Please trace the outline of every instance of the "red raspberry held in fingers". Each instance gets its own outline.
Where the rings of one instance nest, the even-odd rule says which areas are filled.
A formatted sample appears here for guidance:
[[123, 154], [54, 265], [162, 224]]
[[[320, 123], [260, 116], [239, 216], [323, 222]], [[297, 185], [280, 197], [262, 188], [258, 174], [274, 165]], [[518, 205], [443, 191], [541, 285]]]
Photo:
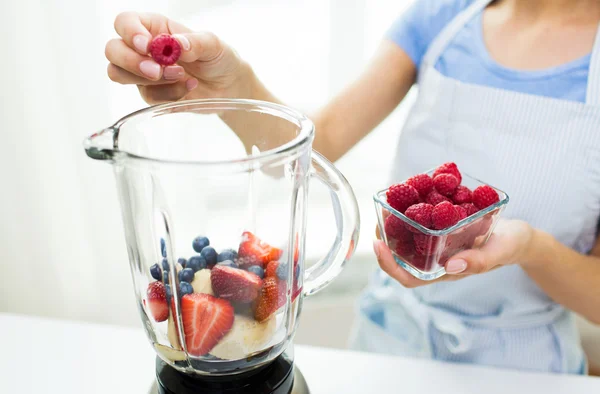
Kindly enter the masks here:
[[434, 179], [437, 175], [445, 173], [453, 175], [458, 179], [459, 183], [459, 185], [462, 181], [462, 176], [456, 164], [452, 162], [448, 162], [441, 165], [435, 170], [432, 176]]
[[459, 205], [454, 205], [454, 207], [456, 210], [459, 216], [459, 221], [465, 219], [468, 215], [466, 209]]
[[390, 249], [403, 256], [410, 255], [414, 250], [412, 233], [406, 228], [406, 223], [394, 215], [390, 215], [385, 219], [384, 229]]
[[150, 54], [155, 61], [160, 65], [167, 66], [175, 64], [181, 55], [181, 47], [178, 41], [173, 36], [166, 34], [160, 34], [153, 39], [150, 44], [149, 49]]
[[[431, 228], [432, 223], [431, 214], [433, 210], [434, 206], [430, 204], [424, 203], [420, 203], [411, 206], [406, 210], [405, 215], [410, 219], [414, 221], [427, 228]], [[408, 229], [414, 232], [419, 232], [419, 230], [409, 225]]]
[[476, 188], [473, 192], [473, 202], [476, 207], [480, 209], [484, 209], [498, 202], [499, 200], [499, 196], [497, 192], [491, 187], [487, 185], [483, 185]]
[[467, 187], [465, 186], [459, 185], [454, 192], [452, 196], [452, 199], [456, 205], [458, 205], [466, 203], [471, 203], [472, 199], [472, 194], [471, 190]]
[[442, 202], [434, 207], [432, 214], [432, 222], [434, 229], [441, 230], [452, 226], [458, 222], [459, 218], [459, 214], [456, 210], [453, 204], [449, 202]]
[[402, 213], [404, 213], [409, 206], [419, 203], [419, 194], [415, 188], [409, 185], [405, 184], [397, 184], [390, 187], [386, 193], [387, 201], [390, 205], [392, 207]]
[[466, 210], [467, 216], [467, 217], [472, 215], [478, 212], [480, 210], [472, 203], [464, 203], [459, 205]]
[[418, 174], [408, 179], [405, 183], [415, 188], [421, 197], [424, 198], [433, 190], [433, 180], [429, 175], [425, 174]]
[[459, 183], [458, 179], [454, 175], [448, 174], [438, 174], [433, 180], [435, 189], [441, 194], [445, 196], [452, 196], [457, 187], [458, 187]]
[[437, 205], [445, 201], [450, 202], [452, 201], [448, 198], [442, 195], [438, 192], [434, 190], [426, 196], [426, 203], [436, 206]]

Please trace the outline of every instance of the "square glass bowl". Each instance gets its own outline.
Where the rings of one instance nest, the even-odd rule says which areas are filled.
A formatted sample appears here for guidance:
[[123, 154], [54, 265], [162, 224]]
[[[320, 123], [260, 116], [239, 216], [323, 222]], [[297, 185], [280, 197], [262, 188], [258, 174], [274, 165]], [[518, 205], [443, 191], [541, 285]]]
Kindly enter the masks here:
[[[386, 194], [387, 189], [381, 190], [373, 196], [377, 213], [380, 236], [391, 250], [396, 262], [415, 277], [422, 280], [433, 280], [445, 275], [445, 265], [449, 258], [466, 249], [478, 248], [484, 245], [493, 231], [500, 214], [510, 200], [506, 193], [490, 185], [499, 194], [498, 202], [460, 221], [454, 225], [444, 230], [431, 230], [420, 225], [393, 208], [387, 202]], [[463, 173], [461, 185], [468, 187], [472, 192], [476, 187], [486, 184]], [[390, 231], [386, 233], [386, 220], [391, 220], [387, 227]], [[435, 168], [425, 173], [431, 176]], [[398, 219], [388, 219], [392, 215]], [[392, 221], [397, 222], [393, 226]]]

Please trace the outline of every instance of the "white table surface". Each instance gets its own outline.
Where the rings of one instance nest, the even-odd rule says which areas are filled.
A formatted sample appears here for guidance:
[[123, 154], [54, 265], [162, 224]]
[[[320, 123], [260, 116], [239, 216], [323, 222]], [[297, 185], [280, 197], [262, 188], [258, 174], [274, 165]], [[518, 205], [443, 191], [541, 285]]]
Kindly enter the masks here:
[[[154, 352], [141, 328], [137, 329], [5, 314], [0, 314], [0, 332], [4, 340], [0, 356], [0, 392], [7, 394], [41, 393], [48, 394], [58, 393], [107, 394], [115, 392], [126, 394], [146, 394], [154, 378]], [[556, 393], [575, 394], [600, 393], [600, 378], [532, 373], [462, 365], [303, 346], [295, 346], [296, 362], [305, 376], [313, 394], [417, 393], [422, 394], [515, 394]]]

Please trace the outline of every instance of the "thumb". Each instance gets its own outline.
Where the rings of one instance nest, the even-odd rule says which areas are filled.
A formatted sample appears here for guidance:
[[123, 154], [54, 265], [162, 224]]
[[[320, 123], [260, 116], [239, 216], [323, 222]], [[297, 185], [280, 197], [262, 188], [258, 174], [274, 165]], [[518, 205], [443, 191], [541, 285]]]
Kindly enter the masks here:
[[207, 62], [216, 59], [222, 55], [224, 48], [224, 46], [220, 39], [214, 34], [210, 32], [193, 32], [195, 33], [174, 34], [173, 37], [178, 40], [182, 48], [182, 53], [180, 57], [180, 61], [187, 63], [198, 61]]

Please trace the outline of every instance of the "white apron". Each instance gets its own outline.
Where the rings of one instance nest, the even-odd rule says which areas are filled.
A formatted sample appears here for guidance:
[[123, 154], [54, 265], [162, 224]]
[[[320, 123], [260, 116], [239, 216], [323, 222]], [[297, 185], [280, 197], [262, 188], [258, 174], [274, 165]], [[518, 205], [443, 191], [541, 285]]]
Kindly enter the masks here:
[[[502, 217], [521, 219], [551, 234], [562, 243], [582, 253], [588, 253], [594, 243], [600, 208], [600, 40], [596, 37], [589, 71], [586, 103], [561, 100], [465, 83], [443, 76], [434, 67], [441, 53], [465, 24], [486, 7], [490, 0], [478, 0], [454, 19], [433, 42], [424, 57], [418, 76], [419, 95], [400, 136], [392, 182], [397, 182], [447, 161], [455, 161], [462, 171], [506, 191], [511, 199]], [[517, 266], [509, 266], [481, 275], [477, 275], [454, 282], [438, 283], [411, 290], [404, 288], [381, 271], [377, 272], [359, 302], [358, 317], [351, 340], [351, 347], [361, 350], [549, 372], [570, 373], [585, 373], [587, 367], [572, 313], [555, 303]]]

